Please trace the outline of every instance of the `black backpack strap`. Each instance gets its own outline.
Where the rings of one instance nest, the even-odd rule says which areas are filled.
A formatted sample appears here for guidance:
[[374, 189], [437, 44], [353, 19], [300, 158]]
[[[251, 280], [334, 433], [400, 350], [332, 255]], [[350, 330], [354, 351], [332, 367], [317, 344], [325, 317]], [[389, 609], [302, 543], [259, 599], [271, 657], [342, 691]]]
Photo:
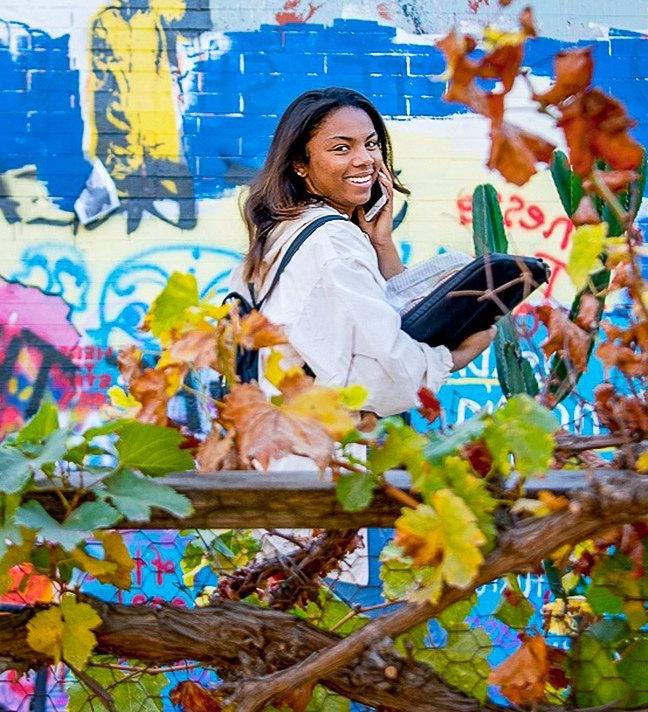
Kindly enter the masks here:
[[252, 299], [252, 303], [255, 309], [259, 310], [265, 301], [276, 287], [283, 272], [295, 254], [301, 246], [321, 225], [334, 220], [347, 220], [341, 215], [324, 215], [314, 220], [305, 226], [291, 243], [282, 258], [269, 288], [263, 297], [257, 302], [253, 283], [248, 283], [248, 287]]

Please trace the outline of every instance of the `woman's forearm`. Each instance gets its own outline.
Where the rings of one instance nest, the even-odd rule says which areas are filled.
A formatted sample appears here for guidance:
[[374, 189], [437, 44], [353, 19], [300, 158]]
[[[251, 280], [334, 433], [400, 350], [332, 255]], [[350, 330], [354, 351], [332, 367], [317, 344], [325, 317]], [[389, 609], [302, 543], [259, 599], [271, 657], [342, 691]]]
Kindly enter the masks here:
[[392, 240], [388, 243], [374, 246], [377, 255], [379, 268], [382, 275], [386, 280], [400, 273], [405, 269], [397, 249]]

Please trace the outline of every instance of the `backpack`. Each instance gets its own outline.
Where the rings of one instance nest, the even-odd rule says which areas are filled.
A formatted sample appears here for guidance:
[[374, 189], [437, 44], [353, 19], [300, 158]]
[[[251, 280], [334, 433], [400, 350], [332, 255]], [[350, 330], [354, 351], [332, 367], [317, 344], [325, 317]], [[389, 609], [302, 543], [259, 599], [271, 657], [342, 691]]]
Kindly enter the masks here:
[[[263, 297], [257, 301], [254, 285], [251, 281], [247, 284], [251, 299], [244, 298], [239, 292], [231, 292], [223, 299], [223, 304], [236, 299], [239, 303], [239, 312], [242, 317], [255, 309], [259, 311], [277, 285], [282, 274], [295, 254], [301, 246], [321, 225], [334, 220], [347, 220], [341, 215], [326, 215], [315, 219], [304, 227], [292, 241], [281, 260], [270, 286]], [[236, 362], [236, 372], [241, 382], [246, 383], [258, 379], [259, 357], [258, 351], [238, 348]], [[221, 379], [221, 390], [224, 394], [227, 390], [223, 379]], [[309, 368], [305, 364], [305, 371], [310, 372]]]

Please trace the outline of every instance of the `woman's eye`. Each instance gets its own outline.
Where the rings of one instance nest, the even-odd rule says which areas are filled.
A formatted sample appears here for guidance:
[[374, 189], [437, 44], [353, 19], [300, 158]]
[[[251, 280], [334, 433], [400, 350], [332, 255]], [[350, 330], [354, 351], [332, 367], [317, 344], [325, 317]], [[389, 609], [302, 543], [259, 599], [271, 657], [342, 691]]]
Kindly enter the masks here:
[[380, 143], [376, 140], [371, 140], [366, 143], [366, 147], [371, 150], [371, 149], [375, 149], [379, 148]]
[[347, 152], [349, 147], [346, 145], [339, 145], [335, 147], [334, 146], [334, 150], [338, 152]]

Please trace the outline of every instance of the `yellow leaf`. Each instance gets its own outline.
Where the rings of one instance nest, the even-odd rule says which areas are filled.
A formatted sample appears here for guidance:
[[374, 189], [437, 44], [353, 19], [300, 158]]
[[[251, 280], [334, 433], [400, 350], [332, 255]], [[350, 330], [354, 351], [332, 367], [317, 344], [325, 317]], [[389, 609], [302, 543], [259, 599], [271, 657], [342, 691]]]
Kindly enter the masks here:
[[599, 261], [599, 256], [603, 251], [608, 229], [607, 223], [603, 222], [595, 225], [582, 225], [577, 227], [572, 238], [572, 247], [567, 266], [567, 271], [577, 290], [582, 289], [587, 283], [590, 272], [596, 267]]
[[102, 583], [109, 583], [128, 591], [131, 586], [131, 573], [136, 566], [128, 551], [119, 532], [96, 532], [95, 537], [103, 544], [104, 554], [103, 560], [88, 555], [80, 546], [72, 552], [72, 557], [81, 568]]
[[274, 387], [279, 388], [283, 380], [288, 377], [303, 375], [303, 369], [299, 366], [293, 366], [286, 370], [281, 365], [283, 358], [283, 353], [275, 349], [271, 349], [270, 353], [266, 361], [264, 376]]
[[49, 656], [57, 663], [64, 660], [78, 669], [83, 669], [96, 644], [96, 639], [91, 630], [99, 626], [102, 621], [94, 609], [88, 604], [78, 603], [75, 594], [67, 593], [62, 596], [59, 606], [53, 606], [34, 615], [27, 625], [28, 633], [27, 640], [30, 647]]
[[92, 630], [101, 624], [101, 619], [95, 610], [86, 603], [78, 602], [74, 594], [67, 593], [63, 595], [60, 604], [60, 610], [63, 618], [62, 655], [63, 659], [78, 669], [84, 668], [97, 642]]
[[128, 410], [134, 409], [138, 409], [141, 407], [141, 403], [134, 398], [131, 394], [127, 394], [121, 387], [114, 385], [107, 390], [107, 394], [110, 399], [112, 405], [116, 407]]
[[340, 396], [342, 405], [348, 409], [353, 410], [359, 410], [364, 404], [368, 396], [368, 391], [362, 386], [357, 384], [335, 389]]
[[27, 641], [30, 647], [34, 650], [50, 656], [57, 665], [61, 660], [62, 654], [62, 643], [64, 632], [64, 627], [61, 615], [61, 609], [57, 606], [53, 606], [45, 610], [37, 613], [30, 619], [27, 625]]
[[228, 315], [231, 309], [231, 304], [227, 303], [227, 304], [217, 306], [201, 301], [199, 306], [202, 313], [206, 316], [216, 320], [220, 320]]
[[422, 504], [415, 509], [407, 509], [396, 523], [397, 534], [396, 541], [406, 554], [412, 557], [416, 566], [429, 565], [438, 567], [446, 584], [460, 588], [466, 588], [474, 578], [483, 560], [483, 555], [479, 547], [486, 543], [486, 537], [477, 525], [475, 515], [461, 498], [448, 489], [441, 489], [430, 495], [430, 506]]
[[483, 32], [483, 38], [485, 43], [489, 49], [494, 49], [505, 46], [516, 46], [525, 42], [527, 35], [521, 31], [513, 32], [502, 30], [496, 27], [488, 25]]
[[355, 428], [356, 424], [352, 417], [342, 404], [342, 399], [336, 389], [313, 385], [295, 395], [281, 406], [282, 411], [291, 415], [301, 418], [310, 418], [319, 422], [334, 440], [341, 440], [347, 433]]
[[639, 455], [636, 461], [636, 468], [638, 472], [642, 473], [648, 473], [648, 450]]

